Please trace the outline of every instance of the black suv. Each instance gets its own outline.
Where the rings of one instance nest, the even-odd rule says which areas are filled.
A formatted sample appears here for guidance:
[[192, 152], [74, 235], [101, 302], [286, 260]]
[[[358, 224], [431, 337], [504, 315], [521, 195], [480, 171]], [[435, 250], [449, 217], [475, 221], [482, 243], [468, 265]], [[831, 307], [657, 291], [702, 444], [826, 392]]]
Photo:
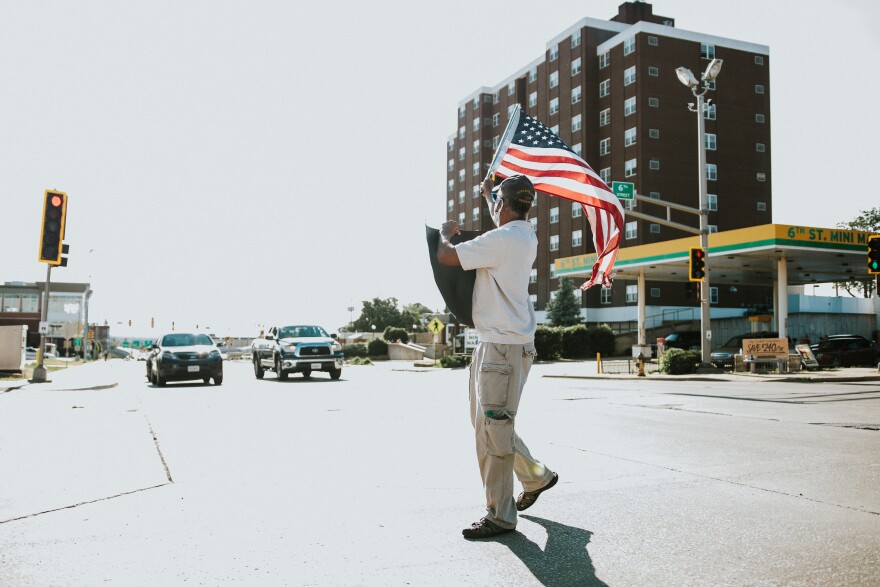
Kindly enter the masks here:
[[700, 332], [696, 331], [683, 331], [681, 332], [675, 332], [668, 334], [665, 338], [665, 346], [667, 349], [674, 348], [685, 350], [699, 350], [701, 347], [701, 341]]
[[289, 373], [301, 373], [304, 378], [309, 378], [313, 371], [324, 371], [329, 373], [331, 379], [336, 380], [341, 377], [344, 356], [341, 344], [319, 326], [309, 325], [292, 325], [270, 328], [265, 337], [255, 339], [252, 344], [252, 356], [255, 378], [262, 379], [266, 370], [274, 371], [280, 380], [286, 380]]

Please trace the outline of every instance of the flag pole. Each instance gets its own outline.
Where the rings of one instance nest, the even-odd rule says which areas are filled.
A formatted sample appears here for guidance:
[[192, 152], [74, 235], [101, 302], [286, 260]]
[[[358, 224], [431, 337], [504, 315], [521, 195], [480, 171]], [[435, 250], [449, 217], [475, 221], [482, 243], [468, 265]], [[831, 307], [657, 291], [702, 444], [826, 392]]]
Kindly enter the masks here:
[[521, 114], [521, 105], [517, 103], [511, 115], [506, 128], [499, 143], [487, 172], [485, 179], [492, 179], [494, 184], [494, 176], [495, 172], [507, 150], [513, 138], [513, 135], [518, 125]]

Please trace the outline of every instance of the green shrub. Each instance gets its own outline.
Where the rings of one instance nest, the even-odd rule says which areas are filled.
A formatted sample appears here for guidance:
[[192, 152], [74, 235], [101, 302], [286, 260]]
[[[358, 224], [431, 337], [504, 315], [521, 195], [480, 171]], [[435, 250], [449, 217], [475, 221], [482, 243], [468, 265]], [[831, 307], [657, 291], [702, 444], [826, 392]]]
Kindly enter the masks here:
[[562, 351], [563, 347], [561, 330], [557, 328], [540, 325], [536, 328], [535, 337], [535, 344], [537, 352], [537, 359], [542, 360], [558, 360], [562, 355]]
[[590, 328], [590, 343], [591, 355], [595, 355], [596, 353], [600, 353], [604, 356], [612, 356], [615, 351], [615, 336], [610, 326], [606, 324], [602, 324], [598, 326]]
[[591, 354], [591, 335], [587, 326], [582, 324], [578, 325], [561, 328], [562, 347], [562, 356], [569, 359], [588, 358]]
[[659, 365], [661, 373], [675, 375], [695, 373], [697, 368], [701, 361], [701, 352], [697, 351], [686, 351], [682, 349], [672, 348], [665, 352], [660, 360]]
[[397, 327], [387, 326], [384, 331], [383, 336], [384, 340], [388, 342], [399, 342], [405, 344], [409, 342], [408, 334], [405, 329]]
[[367, 357], [367, 348], [366, 344], [362, 343], [343, 344], [342, 350], [345, 358], [349, 359], [357, 357]]
[[373, 365], [372, 361], [369, 358], [357, 356], [348, 361], [348, 364], [353, 365]]
[[388, 346], [387, 342], [381, 339], [372, 339], [367, 345], [367, 355], [371, 357], [383, 356], [388, 354]]
[[448, 355], [441, 357], [440, 362], [441, 366], [445, 368], [459, 368], [466, 367], [468, 364], [467, 357], [463, 356], [453, 355]]

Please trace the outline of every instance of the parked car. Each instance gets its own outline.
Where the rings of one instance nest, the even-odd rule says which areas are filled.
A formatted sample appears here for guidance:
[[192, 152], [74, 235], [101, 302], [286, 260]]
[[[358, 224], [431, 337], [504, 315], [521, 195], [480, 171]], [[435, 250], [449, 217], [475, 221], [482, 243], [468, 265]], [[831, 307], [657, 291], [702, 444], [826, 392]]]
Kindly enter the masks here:
[[701, 349], [701, 339], [700, 332], [696, 331], [683, 331], [681, 332], [675, 332], [668, 334], [665, 338], [665, 346], [667, 349], [674, 348], [685, 350], [697, 350]]
[[198, 334], [173, 332], [161, 336], [150, 349], [150, 353], [146, 359], [147, 380], [159, 386], [163, 386], [169, 381], [201, 380], [206, 384], [213, 379], [214, 385], [221, 385], [223, 380], [223, 362], [221, 354], [209, 336], [205, 334]]
[[37, 348], [33, 347], [26, 347], [26, 362], [32, 362], [36, 361]]
[[850, 337], [831, 337], [820, 342], [814, 354], [820, 366], [827, 367], [855, 366], [866, 365], [872, 366], [877, 365], [880, 354], [876, 344], [861, 336], [852, 336]]
[[824, 340], [830, 340], [842, 338], [848, 338], [866, 340], [864, 341], [873, 342], [863, 336], [859, 335], [849, 334], [835, 334], [833, 335], [825, 336], [818, 342], [810, 345], [811, 350], [815, 353], [818, 349], [820, 343]]
[[778, 338], [778, 332], [764, 331], [748, 333], [737, 335], [732, 337], [710, 354], [710, 361], [716, 368], [729, 369], [734, 369], [734, 356], [742, 353], [743, 340], [761, 338]]
[[254, 372], [257, 379], [262, 379], [266, 370], [274, 371], [280, 380], [286, 380], [289, 373], [301, 373], [304, 378], [309, 378], [314, 370], [328, 372], [331, 379], [338, 380], [341, 376], [344, 357], [341, 344], [321, 327], [312, 325], [291, 325], [270, 328], [264, 338], [255, 339], [252, 344], [252, 356]]

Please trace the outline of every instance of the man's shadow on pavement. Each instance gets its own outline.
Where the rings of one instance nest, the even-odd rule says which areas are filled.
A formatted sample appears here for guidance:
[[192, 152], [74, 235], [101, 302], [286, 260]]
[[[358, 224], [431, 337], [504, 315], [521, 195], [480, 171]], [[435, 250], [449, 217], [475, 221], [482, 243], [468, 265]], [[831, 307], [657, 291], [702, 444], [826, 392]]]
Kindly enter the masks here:
[[547, 587], [582, 586], [587, 587], [607, 587], [607, 584], [596, 577], [593, 563], [587, 549], [592, 533], [583, 529], [565, 525], [538, 517], [526, 515], [520, 516], [544, 527], [547, 533], [547, 540], [544, 550], [520, 532], [511, 533], [498, 537], [496, 541], [508, 547], [527, 567], [541, 584]]

